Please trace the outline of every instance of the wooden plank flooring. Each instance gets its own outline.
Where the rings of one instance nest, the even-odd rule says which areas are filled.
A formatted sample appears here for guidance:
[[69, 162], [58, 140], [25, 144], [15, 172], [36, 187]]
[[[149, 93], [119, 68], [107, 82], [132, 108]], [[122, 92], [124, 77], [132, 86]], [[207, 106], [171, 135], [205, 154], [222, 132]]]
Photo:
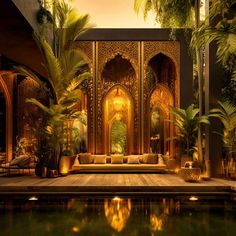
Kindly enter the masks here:
[[188, 183], [184, 181], [177, 175], [165, 174], [101, 174], [103, 173], [95, 174], [73, 174], [65, 177], [53, 178], [47, 178], [45, 179], [34, 176], [12, 176], [8, 177], [4, 176], [0, 176], [0, 194], [13, 193], [68, 193], [76, 193], [80, 194], [85, 193], [119, 193], [165, 193], [170, 192], [172, 193], [177, 192], [179, 193], [184, 192], [221, 193], [231, 191], [236, 191], [236, 181], [232, 181], [221, 179], [212, 179], [208, 181], [200, 181], [196, 183]]

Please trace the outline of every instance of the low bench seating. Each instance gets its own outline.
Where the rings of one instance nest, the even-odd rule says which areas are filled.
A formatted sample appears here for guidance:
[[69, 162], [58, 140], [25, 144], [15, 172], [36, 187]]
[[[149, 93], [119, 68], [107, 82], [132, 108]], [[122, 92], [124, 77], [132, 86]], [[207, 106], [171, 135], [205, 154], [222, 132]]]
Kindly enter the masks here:
[[4, 172], [8, 175], [12, 174], [11, 173], [24, 174], [25, 170], [27, 170], [29, 174], [32, 169], [35, 169], [36, 163], [35, 157], [30, 156], [26, 155], [22, 155], [20, 156], [15, 158], [9, 163], [2, 163], [0, 167], [6, 171]]
[[76, 172], [151, 172], [162, 173], [166, 172], [166, 167], [160, 154], [153, 154], [131, 155], [127, 156], [119, 155], [113, 155], [109, 156], [103, 155], [93, 155], [89, 153], [81, 153], [77, 160], [77, 157], [74, 164], [71, 169]]

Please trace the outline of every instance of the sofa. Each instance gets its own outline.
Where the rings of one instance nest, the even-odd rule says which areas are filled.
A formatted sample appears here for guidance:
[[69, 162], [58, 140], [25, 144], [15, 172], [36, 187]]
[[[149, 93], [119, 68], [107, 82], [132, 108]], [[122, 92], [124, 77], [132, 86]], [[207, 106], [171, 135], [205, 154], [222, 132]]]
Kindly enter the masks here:
[[103, 155], [96, 155], [89, 153], [81, 153], [75, 161], [72, 167], [72, 171], [77, 172], [149, 172], [162, 173], [166, 172], [166, 165], [164, 162], [161, 154], [156, 154], [150, 153], [139, 155], [132, 155], [124, 156], [120, 154], [110, 155], [111, 156]]

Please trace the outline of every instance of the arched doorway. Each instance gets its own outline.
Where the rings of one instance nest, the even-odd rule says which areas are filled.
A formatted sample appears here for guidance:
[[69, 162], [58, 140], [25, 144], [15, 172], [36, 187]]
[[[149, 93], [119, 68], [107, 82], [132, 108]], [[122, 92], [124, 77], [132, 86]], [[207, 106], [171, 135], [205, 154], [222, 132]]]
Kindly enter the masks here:
[[104, 118], [104, 135], [105, 153], [108, 154], [114, 153], [131, 154], [133, 150], [133, 103], [131, 98], [128, 92], [122, 86], [118, 85], [111, 88], [105, 97], [103, 102]]
[[174, 101], [173, 96], [170, 91], [165, 85], [159, 84], [151, 94], [149, 102], [149, 128], [150, 126], [149, 133], [149, 143], [150, 151], [154, 153], [159, 153], [173, 155], [173, 142], [174, 130], [173, 126], [169, 121], [171, 118], [170, 110], [169, 112], [170, 107], [174, 105]]
[[162, 53], [158, 53], [158, 54], [151, 58], [148, 63], [146, 69], [144, 89], [144, 95], [145, 93], [144, 101], [145, 107], [144, 109], [145, 119], [144, 119], [147, 126], [146, 132], [144, 133], [145, 139], [145, 146], [144, 148], [146, 152], [150, 152], [174, 155], [174, 143], [173, 139], [174, 133], [174, 129], [170, 122], [167, 121], [171, 119], [170, 111], [169, 113], [170, 106], [178, 106], [178, 95], [177, 93], [178, 89], [176, 68], [174, 63], [171, 58]]
[[[5, 123], [5, 127], [6, 127], [5, 131], [6, 145], [6, 161], [9, 162], [12, 158], [12, 154], [13, 144], [12, 139], [13, 133], [12, 135], [13, 130], [13, 126], [12, 121], [13, 117], [12, 116], [12, 99], [11, 95], [9, 91], [9, 86], [12, 86], [13, 78], [15, 76], [12, 72], [6, 71], [0, 71], [0, 90], [4, 98], [5, 102], [5, 119], [6, 117]], [[5, 81], [5, 77], [7, 77], [9, 82], [8, 85]]]
[[3, 90], [2, 92], [0, 87], [0, 152], [1, 152], [5, 153], [6, 151], [6, 102], [5, 97], [3, 93]]

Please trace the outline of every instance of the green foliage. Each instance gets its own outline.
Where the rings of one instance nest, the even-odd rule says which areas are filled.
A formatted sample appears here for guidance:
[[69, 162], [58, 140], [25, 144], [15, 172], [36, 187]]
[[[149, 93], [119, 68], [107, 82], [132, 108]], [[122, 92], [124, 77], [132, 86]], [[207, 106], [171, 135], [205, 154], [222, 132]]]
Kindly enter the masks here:
[[236, 106], [226, 101], [224, 102], [218, 102], [219, 104], [219, 108], [212, 109], [210, 115], [211, 117], [215, 117], [219, 119], [223, 125], [223, 127], [224, 127], [222, 136], [224, 144], [227, 147], [232, 147], [236, 145]]
[[199, 110], [198, 108], [194, 108], [193, 104], [186, 109], [187, 110], [175, 107], [172, 107], [170, 111], [173, 116], [174, 114], [174, 120], [170, 120], [178, 130], [178, 136], [179, 136], [182, 148], [182, 152], [188, 155], [192, 155], [196, 141], [197, 137], [197, 133], [199, 126], [200, 123], [209, 124], [209, 121], [207, 116], [199, 116]]
[[17, 156], [26, 154], [26, 150], [27, 148], [28, 142], [26, 138], [22, 138], [18, 136], [16, 138], [15, 154]]
[[115, 121], [117, 120], [113, 121], [112, 126], [111, 136], [112, 142], [112, 153], [125, 153], [126, 151], [126, 124], [122, 121]]
[[[40, 34], [34, 33], [34, 38], [41, 52], [43, 59], [43, 64], [47, 73], [47, 81], [49, 85], [50, 101], [48, 105], [43, 104], [39, 100], [32, 98], [26, 100], [29, 102], [40, 108], [48, 118], [47, 124], [45, 130], [48, 143], [51, 149], [51, 158], [55, 165], [56, 164], [63, 146], [64, 140], [64, 125], [67, 120], [72, 118], [76, 118], [80, 113], [75, 109], [76, 105], [80, 98], [79, 93], [80, 86], [82, 82], [90, 77], [90, 75], [85, 69], [86, 62], [84, 62], [80, 51], [75, 49], [74, 45], [79, 35], [87, 30], [89, 26], [88, 22], [89, 18], [88, 15], [81, 16], [64, 1], [54, 1], [53, 28], [54, 42], [52, 47], [46, 36]], [[33, 78], [40, 84], [42, 84], [41, 80], [30, 70], [24, 67], [17, 67], [18, 71], [25, 75]], [[45, 86], [41, 86], [46, 90], [48, 90]]]
[[137, 13], [141, 10], [143, 13], [145, 19], [147, 16], [149, 11], [151, 11], [155, 12], [156, 16], [156, 21], [161, 24], [162, 27], [170, 28], [187, 27], [191, 27], [193, 24], [193, 17], [194, 1], [190, 0], [135, 0], [134, 3], [134, 8]]

